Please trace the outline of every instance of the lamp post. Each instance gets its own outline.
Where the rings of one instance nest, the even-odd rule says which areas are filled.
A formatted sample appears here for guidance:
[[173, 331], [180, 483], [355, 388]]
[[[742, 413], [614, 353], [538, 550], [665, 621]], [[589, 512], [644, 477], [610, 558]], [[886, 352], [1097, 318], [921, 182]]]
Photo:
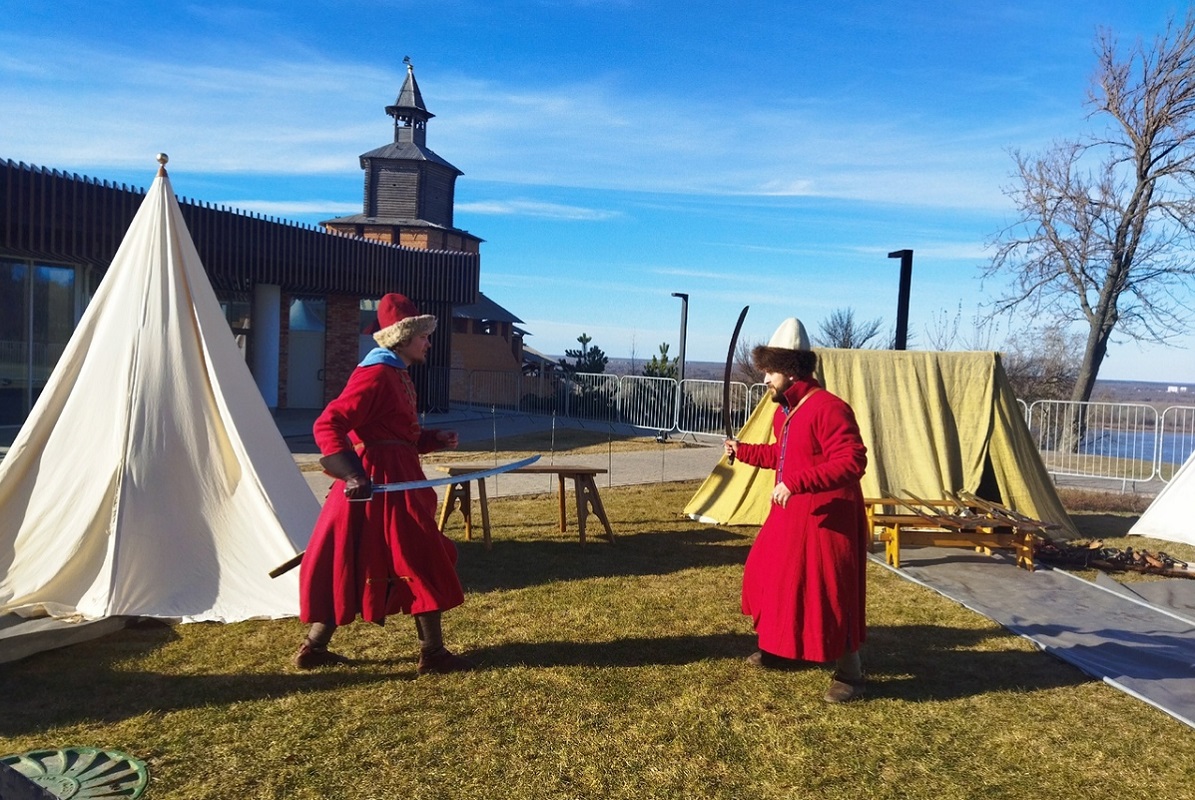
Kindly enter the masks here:
[[901, 267], [898, 299], [897, 316], [894, 347], [895, 350], [907, 350], [907, 332], [910, 292], [913, 250], [909, 249], [904, 249], [888, 253], [888, 258], [901, 258]]
[[678, 370], [678, 381], [683, 381], [685, 372], [685, 352], [687, 328], [687, 314], [688, 300], [689, 294], [675, 292], [671, 295], [681, 299], [681, 311], [680, 338], [679, 349], [677, 358]]

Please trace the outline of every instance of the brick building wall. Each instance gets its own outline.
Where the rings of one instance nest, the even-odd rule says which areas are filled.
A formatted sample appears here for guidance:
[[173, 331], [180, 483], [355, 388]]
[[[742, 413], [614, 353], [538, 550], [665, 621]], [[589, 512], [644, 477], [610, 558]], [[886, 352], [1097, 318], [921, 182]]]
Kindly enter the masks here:
[[360, 314], [360, 301], [356, 296], [328, 295], [326, 299], [324, 403], [329, 402], [340, 394], [359, 360]]
[[281, 304], [280, 315], [280, 327], [278, 345], [279, 373], [278, 382], [278, 408], [289, 408], [287, 388], [289, 384], [290, 308], [294, 296], [282, 291], [280, 300]]

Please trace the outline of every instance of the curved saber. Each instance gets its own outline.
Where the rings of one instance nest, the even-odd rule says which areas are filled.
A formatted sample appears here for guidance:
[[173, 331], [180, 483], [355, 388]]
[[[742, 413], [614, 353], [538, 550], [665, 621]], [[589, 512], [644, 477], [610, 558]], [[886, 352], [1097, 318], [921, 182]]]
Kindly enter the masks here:
[[[722, 412], [725, 434], [727, 439], [735, 439], [735, 433], [732, 426], [730, 411], [731, 374], [738, 338], [749, 307], [745, 306], [740, 313], [731, 338], [725, 367], [724, 378]], [[728, 463], [734, 464], [736, 456], [732, 453], [727, 456]]]
[[[494, 476], [509, 471], [528, 466], [539, 460], [541, 456], [537, 454], [528, 458], [498, 466], [491, 469], [458, 475], [412, 481], [378, 484], [373, 485], [374, 494], [380, 493], [411, 490], [465, 482]], [[358, 501], [350, 500], [350, 502], [368, 502], [368, 499]]]
[[[445, 477], [374, 485], [373, 489], [375, 494], [388, 492], [405, 491], [459, 483], [486, 478], [531, 465], [542, 457], [538, 454], [521, 460], [501, 465], [491, 469]], [[271, 578], [276, 578], [296, 567], [301, 563], [305, 551], [302, 551], [268, 573]], [[351, 500], [348, 502], [368, 502], [368, 499], [360, 501]]]

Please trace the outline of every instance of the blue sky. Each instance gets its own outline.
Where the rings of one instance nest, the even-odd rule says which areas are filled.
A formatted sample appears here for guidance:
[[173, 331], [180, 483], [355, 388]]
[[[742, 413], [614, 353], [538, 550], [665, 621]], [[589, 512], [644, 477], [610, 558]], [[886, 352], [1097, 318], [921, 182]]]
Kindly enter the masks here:
[[[1109, 27], [1125, 42], [1156, 35], [1181, 3], [1138, 0], [955, 2], [642, 2], [638, 0], [503, 0], [157, 3], [0, 0], [5, 25], [0, 30], [0, 157], [145, 186], [155, 172], [154, 153], [166, 151], [174, 189], [181, 195], [308, 223], [360, 211], [363, 180], [357, 156], [392, 141], [392, 123], [383, 110], [397, 95], [409, 55], [429, 111], [428, 146], [465, 173], [457, 182], [456, 224], [482, 239], [482, 291], [524, 320], [530, 347], [559, 356], [585, 332], [610, 356], [649, 359], [665, 341], [678, 350], [681, 304], [672, 292], [688, 293], [687, 357], [720, 362], [740, 307], [751, 306], [742, 337], [762, 343], [785, 316], [799, 316], [813, 333], [836, 308], [894, 327], [899, 265], [889, 251], [914, 249], [910, 328], [916, 346], [925, 347], [957, 317], [961, 322], [956, 348], [1001, 347], [1007, 334], [1032, 324], [1022, 316], [978, 337], [970, 320], [999, 287], [979, 280], [991, 238], [1010, 222], [1011, 150], [1033, 152], [1088, 129], [1086, 97], [1097, 27]], [[1172, 349], [1115, 342], [1100, 377], [1195, 383], [1195, 336], [1187, 333]]]

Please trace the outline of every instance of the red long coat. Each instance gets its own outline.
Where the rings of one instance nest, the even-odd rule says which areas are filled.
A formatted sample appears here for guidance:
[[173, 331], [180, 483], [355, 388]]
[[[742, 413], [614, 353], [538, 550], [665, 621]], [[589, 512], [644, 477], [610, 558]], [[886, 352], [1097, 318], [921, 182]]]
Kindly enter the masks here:
[[[454, 543], [438, 531], [436, 520], [437, 499], [433, 488], [375, 494], [371, 501], [350, 503], [345, 497], [343, 480], [332, 485], [300, 566], [300, 611], [302, 621], [348, 624], [360, 614], [365, 620], [381, 624], [388, 614], [443, 611], [464, 603], [463, 591], [455, 568], [457, 555]], [[415, 390], [406, 370], [383, 364], [356, 368], [341, 395], [330, 403], [314, 424], [314, 436], [321, 453], [328, 455], [356, 446], [368, 474], [376, 484], [424, 479], [419, 454], [440, 448], [434, 430], [422, 430], [418, 422]]]
[[763, 445], [739, 444], [736, 456], [747, 464], [778, 471], [777, 476], [793, 493], [783, 508], [774, 504], [746, 560], [742, 592], [742, 611], [753, 618], [761, 649], [776, 656], [822, 662], [831, 661], [857, 648], [865, 639], [865, 568], [870, 536], [859, 481], [866, 468], [866, 451], [851, 407], [812, 380], [795, 383], [785, 394], [789, 406], [778, 406], [773, 423], [776, 443]]

